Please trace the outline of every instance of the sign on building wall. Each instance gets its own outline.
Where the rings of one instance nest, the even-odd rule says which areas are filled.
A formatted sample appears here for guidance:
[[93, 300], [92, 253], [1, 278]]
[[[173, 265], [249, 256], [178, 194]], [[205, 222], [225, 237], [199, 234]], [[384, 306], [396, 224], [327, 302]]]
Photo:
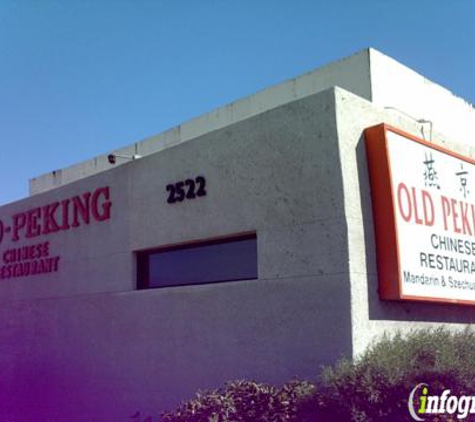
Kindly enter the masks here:
[[475, 161], [471, 159], [422, 140], [383, 124], [365, 130], [366, 146], [370, 175], [376, 238], [379, 287], [379, 294], [382, 299], [431, 301], [475, 304]]
[[50, 242], [50, 236], [59, 232], [72, 231], [90, 224], [103, 222], [111, 219], [111, 212], [112, 202], [110, 198], [110, 189], [106, 186], [71, 197], [43, 204], [16, 213], [10, 216], [1, 216], [0, 221], [0, 280], [30, 277], [44, 274], [60, 272], [61, 262], [61, 246], [54, 242]]

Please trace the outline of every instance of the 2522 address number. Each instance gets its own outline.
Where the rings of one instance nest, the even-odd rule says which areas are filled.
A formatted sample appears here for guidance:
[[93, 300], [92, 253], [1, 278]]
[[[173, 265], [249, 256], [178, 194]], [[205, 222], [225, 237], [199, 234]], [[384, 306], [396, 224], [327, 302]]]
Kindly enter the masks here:
[[198, 197], [206, 196], [206, 181], [204, 177], [199, 176], [194, 179], [188, 179], [171, 184], [166, 185], [166, 190], [168, 193], [167, 203], [171, 204], [189, 199], [194, 199]]

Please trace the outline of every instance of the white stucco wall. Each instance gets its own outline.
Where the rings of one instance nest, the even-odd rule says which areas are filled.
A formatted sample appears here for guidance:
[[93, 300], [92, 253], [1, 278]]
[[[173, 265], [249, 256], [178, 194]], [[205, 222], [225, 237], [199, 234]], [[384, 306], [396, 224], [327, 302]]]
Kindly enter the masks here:
[[[112, 204], [110, 220], [14, 243], [9, 233], [0, 247], [0, 254], [13, 246], [49, 240], [51, 250], [62, 256], [59, 273], [4, 280], [0, 283], [0, 367], [5, 368], [0, 377], [0, 419], [19, 422], [40, 421], [126, 420], [137, 411], [148, 415], [172, 407], [199, 389], [216, 387], [231, 379], [249, 378], [278, 383], [297, 377], [315, 378], [321, 365], [352, 353], [350, 285], [347, 231], [335, 115], [333, 88], [282, 106], [150, 156], [1, 208], [0, 219], [8, 224], [13, 214], [107, 184], [110, 189]], [[244, 232], [256, 230], [258, 242], [258, 280], [136, 291], [133, 276], [135, 250]], [[173, 205], [167, 204], [166, 184], [200, 174], [207, 178], [207, 197]]]
[[[370, 49], [372, 103], [381, 108], [387, 108], [388, 112], [395, 116], [405, 113], [417, 120], [424, 119], [432, 122], [433, 130], [455, 140], [462, 144], [475, 145], [475, 110], [472, 104], [455, 95], [445, 88], [431, 81], [409, 68], [376, 50]], [[423, 124], [427, 139], [430, 131], [430, 124]], [[421, 136], [420, 128], [417, 135]]]

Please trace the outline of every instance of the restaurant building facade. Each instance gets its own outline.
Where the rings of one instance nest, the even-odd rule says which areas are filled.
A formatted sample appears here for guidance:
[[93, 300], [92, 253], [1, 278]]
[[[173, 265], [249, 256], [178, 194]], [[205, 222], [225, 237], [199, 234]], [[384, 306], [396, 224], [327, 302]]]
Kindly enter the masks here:
[[279, 384], [295, 377], [315, 379], [322, 364], [330, 364], [339, 358], [357, 356], [374, 339], [386, 332], [443, 325], [458, 329], [474, 322], [475, 278], [471, 271], [475, 231], [471, 190], [475, 196], [474, 162], [475, 111], [469, 104], [382, 53], [369, 49], [211, 112], [161, 134], [113, 152], [115, 160], [107, 155], [30, 180], [31, 197], [0, 207], [0, 419], [7, 421], [130, 421], [133, 414], [156, 415], [161, 410], [170, 409], [200, 389], [218, 387], [228, 380], [244, 378]]

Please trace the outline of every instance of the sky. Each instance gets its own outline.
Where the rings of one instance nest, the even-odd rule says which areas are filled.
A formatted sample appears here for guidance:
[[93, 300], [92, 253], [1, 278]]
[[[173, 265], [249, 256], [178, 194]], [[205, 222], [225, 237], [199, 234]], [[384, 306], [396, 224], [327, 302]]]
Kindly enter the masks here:
[[392, 57], [475, 104], [475, 47], [475, 0], [430, 1], [420, 0], [272, 0], [202, 0], [198, 1], [170, 0], [0, 0], [0, 205], [26, 197], [30, 178], [86, 160], [151, 136], [238, 99], [366, 48], [373, 47]]

